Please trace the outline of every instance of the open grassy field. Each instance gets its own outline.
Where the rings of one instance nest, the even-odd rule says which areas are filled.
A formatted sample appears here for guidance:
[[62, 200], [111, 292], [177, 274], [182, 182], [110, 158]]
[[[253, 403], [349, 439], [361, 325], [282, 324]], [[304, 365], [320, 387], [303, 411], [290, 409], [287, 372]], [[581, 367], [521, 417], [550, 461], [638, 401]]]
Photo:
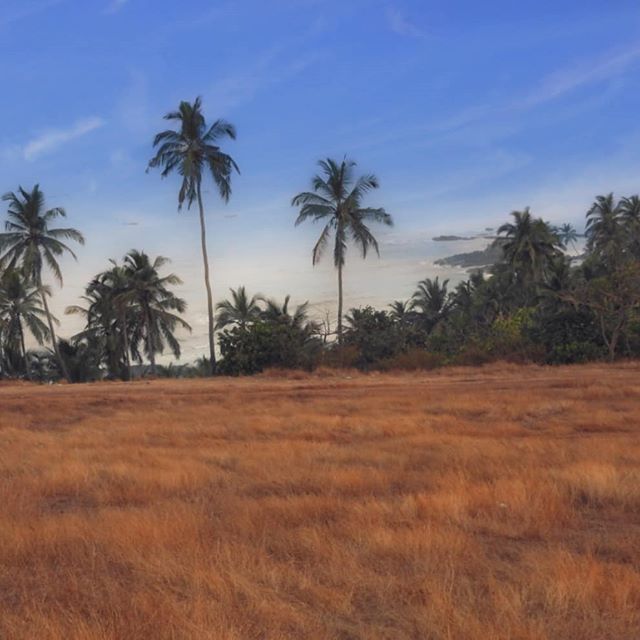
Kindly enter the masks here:
[[0, 391], [0, 639], [336, 639], [523, 639], [634, 639], [640, 638], [640, 364], [545, 369], [505, 365], [422, 374], [351, 376], [341, 373], [231, 380], [167, 381], [45, 387], [5, 384]]

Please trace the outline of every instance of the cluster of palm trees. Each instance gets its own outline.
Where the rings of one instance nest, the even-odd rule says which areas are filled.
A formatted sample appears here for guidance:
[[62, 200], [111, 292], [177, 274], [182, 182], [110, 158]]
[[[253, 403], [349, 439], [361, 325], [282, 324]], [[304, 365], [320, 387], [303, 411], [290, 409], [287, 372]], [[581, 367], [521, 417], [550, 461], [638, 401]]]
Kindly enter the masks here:
[[[9, 207], [5, 233], [0, 234], [0, 305], [3, 352], [3, 370], [30, 373], [24, 331], [26, 326], [38, 344], [51, 343], [59, 371], [69, 381], [72, 376], [60, 345], [67, 351], [85, 341], [84, 348], [95, 347], [103, 356], [108, 375], [129, 379], [132, 359], [148, 358], [152, 371], [156, 370], [156, 356], [167, 346], [178, 357], [181, 348], [173, 333], [176, 327], [190, 328], [180, 316], [186, 305], [166, 288], [180, 282], [175, 275], [160, 277], [157, 272], [167, 260], [163, 258], [150, 259], [143, 252], [131, 251], [120, 266], [114, 261], [109, 269], [95, 277], [86, 288], [83, 305], [68, 307], [67, 313], [84, 315], [87, 327], [69, 343], [62, 343], [56, 337], [55, 326], [58, 322], [49, 311], [48, 299], [52, 291], [44, 284], [43, 274], [47, 269], [62, 286], [62, 274], [58, 260], [65, 253], [77, 258], [68, 242], [84, 243], [84, 238], [78, 230], [51, 226], [56, 219], [66, 215], [62, 208], [45, 209], [43, 192], [36, 185], [30, 192], [23, 189], [5, 195]], [[236, 138], [235, 126], [221, 119], [208, 124], [203, 113], [201, 98], [191, 103], [182, 101], [177, 110], [166, 114], [165, 119], [178, 126], [158, 133], [153, 142], [155, 153], [146, 170], [160, 168], [162, 178], [177, 172], [181, 179], [178, 195], [178, 209], [198, 205], [201, 247], [208, 316], [209, 357], [207, 366], [212, 374], [216, 371], [215, 331], [225, 326], [226, 301], [218, 305], [219, 317], [216, 327], [202, 187], [204, 179], [209, 176], [223, 201], [228, 201], [232, 191], [232, 175], [240, 172], [235, 160], [220, 148], [221, 141]], [[313, 264], [317, 262], [334, 234], [334, 261], [338, 274], [338, 341], [342, 340], [343, 294], [343, 273], [348, 241], [355, 241], [365, 258], [369, 249], [379, 251], [377, 241], [366, 223], [373, 222], [392, 225], [391, 216], [382, 208], [367, 208], [361, 203], [366, 193], [379, 186], [374, 175], [355, 176], [355, 163], [344, 158], [341, 163], [328, 159], [321, 162], [321, 174], [314, 177], [311, 191], [298, 194], [291, 203], [300, 208], [296, 224], [308, 219], [325, 224], [312, 253]], [[306, 306], [302, 305], [290, 317], [306, 324]], [[261, 314], [277, 315], [277, 304], [268, 299]], [[279, 314], [288, 317], [288, 299]]]
[[8, 203], [7, 219], [4, 233], [0, 233], [0, 305], [3, 311], [0, 328], [4, 355], [3, 360], [4, 368], [16, 366], [15, 352], [20, 354], [23, 372], [28, 372], [23, 323], [27, 326], [36, 340], [41, 344], [47, 339], [51, 341], [61, 373], [69, 380], [70, 376], [61, 354], [54, 327], [55, 320], [49, 309], [48, 301], [51, 291], [43, 282], [43, 272], [49, 270], [60, 285], [64, 282], [58, 259], [65, 253], [77, 258], [67, 242], [85, 243], [82, 235], [77, 229], [53, 226], [58, 219], [66, 216], [65, 209], [58, 207], [46, 209], [43, 191], [36, 184], [30, 192], [20, 187], [17, 192], [7, 193], [2, 199]]
[[244, 285], [234, 289], [230, 289], [231, 297], [222, 301], [216, 305], [217, 314], [215, 326], [218, 331], [235, 327], [244, 329], [259, 321], [275, 322], [288, 325], [306, 331], [311, 334], [319, 332], [319, 324], [309, 319], [308, 311], [309, 303], [305, 302], [290, 310], [289, 306], [291, 299], [290, 295], [285, 296], [284, 301], [280, 303], [272, 298], [267, 298], [261, 294], [249, 295]]
[[[627, 355], [640, 354], [640, 198], [634, 196], [617, 200], [611, 195], [598, 196], [586, 215], [585, 252], [576, 256], [578, 233], [570, 223], [557, 227], [533, 215], [529, 209], [512, 212], [510, 221], [500, 227], [493, 245], [500, 251], [501, 259], [487, 272], [477, 271], [451, 291], [448, 287], [448, 280], [426, 279], [420, 282], [411, 300], [393, 302], [387, 315], [405, 338], [402, 348], [408, 347], [406, 341], [431, 349], [443, 349], [449, 354], [462, 351], [472, 343], [477, 347], [495, 342], [497, 327], [511, 323], [533, 347], [542, 347], [542, 358], [548, 361], [575, 360], [598, 354], [599, 345], [613, 360], [623, 342]], [[363, 313], [354, 314], [353, 309], [349, 316], [348, 334], [354, 331], [354, 319], [358, 326], [363, 326]]]
[[[81, 304], [68, 307], [65, 313], [82, 315], [86, 327], [69, 341], [56, 339], [57, 320], [50, 311], [48, 277], [62, 285], [61, 256], [76, 258], [73, 245], [85, 243], [78, 230], [57, 225], [66, 214], [61, 207], [48, 208], [38, 184], [30, 190], [21, 188], [4, 196], [8, 209], [4, 232], [0, 234], [0, 372], [31, 377], [44, 366], [42, 357], [28, 352], [26, 333], [39, 344], [51, 344], [54, 369], [71, 381], [80, 363], [94, 359], [96, 369], [118, 378], [130, 379], [134, 362], [148, 361], [152, 372], [157, 372], [156, 357], [168, 349], [176, 358], [181, 354], [176, 329], [191, 329], [182, 317], [187, 304], [170, 290], [181, 282], [175, 274], [160, 275], [167, 258], [151, 258], [142, 251], [130, 251], [120, 263], [114, 261], [87, 285]], [[640, 279], [635, 278], [640, 260], [640, 198], [634, 196], [617, 201], [611, 194], [598, 197], [587, 214], [585, 254], [576, 257], [578, 233], [570, 223], [556, 227], [533, 215], [528, 208], [513, 212], [510, 221], [499, 228], [495, 243], [503, 258], [487, 273], [474, 273], [450, 292], [447, 281], [424, 279], [409, 301], [395, 301], [386, 316], [415, 344], [426, 345], [432, 335], [462, 344], [469, 336], [523, 309], [551, 308], [550, 298], [561, 304], [591, 315], [611, 356], [622, 338], [630, 349], [632, 328], [640, 301]], [[162, 177], [179, 174], [178, 209], [197, 205], [208, 317], [208, 357], [199, 364], [211, 374], [217, 372], [215, 331], [223, 332], [227, 351], [240, 334], [228, 332], [262, 323], [291, 327], [307, 336], [322, 334], [320, 325], [309, 320], [307, 303], [289, 311], [289, 297], [281, 304], [258, 295], [250, 297], [243, 286], [231, 292], [231, 299], [214, 304], [202, 184], [208, 175], [224, 203], [232, 196], [232, 176], [240, 172], [235, 160], [220, 147], [223, 141], [236, 139], [235, 126], [223, 120], [206, 122], [200, 97], [192, 103], [184, 101], [164, 118], [176, 126], [158, 133], [153, 141], [155, 153], [146, 170], [158, 168]], [[375, 175], [356, 173], [356, 163], [347, 158], [322, 160], [308, 190], [297, 194], [290, 203], [299, 210], [295, 225], [308, 221], [321, 223], [321, 233], [310, 254], [314, 266], [330, 246], [337, 275], [338, 303], [336, 345], [341, 347], [354, 336], [355, 326], [388, 325], [382, 316], [353, 310], [347, 315], [347, 329], [343, 325], [343, 279], [349, 243], [357, 246], [363, 258], [380, 247], [370, 225], [392, 226], [393, 218], [384, 208], [366, 206], [365, 197], [380, 185]], [[323, 341], [329, 343], [330, 328], [325, 327]]]
[[161, 275], [160, 270], [168, 263], [168, 259], [160, 256], [152, 260], [143, 252], [133, 250], [125, 255], [122, 264], [112, 261], [110, 268], [100, 273], [87, 285], [83, 299], [84, 305], [73, 305], [66, 309], [66, 314], [80, 314], [85, 320], [85, 329], [73, 338], [75, 342], [83, 341], [92, 346], [99, 355], [99, 363], [105, 367], [109, 377], [127, 380], [131, 378], [131, 359], [141, 363], [144, 357], [149, 362], [152, 376], [157, 373], [156, 355], [164, 352], [167, 347], [176, 358], [180, 358], [180, 344], [175, 335], [176, 328], [192, 329], [180, 315], [186, 311], [186, 302], [174, 294], [170, 288], [182, 282], [175, 274]]

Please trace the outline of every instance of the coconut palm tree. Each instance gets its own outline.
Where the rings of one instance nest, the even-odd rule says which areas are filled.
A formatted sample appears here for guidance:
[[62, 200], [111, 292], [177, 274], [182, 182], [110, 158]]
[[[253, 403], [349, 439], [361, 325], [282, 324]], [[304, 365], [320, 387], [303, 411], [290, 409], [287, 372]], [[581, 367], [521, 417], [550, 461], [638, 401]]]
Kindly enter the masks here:
[[529, 284], [542, 281], [549, 262], [560, 253], [561, 242], [548, 223], [532, 216], [528, 206], [522, 211], [514, 211], [510, 214], [513, 218], [513, 223], [504, 223], [498, 230], [498, 237], [495, 242], [502, 248], [505, 262], [514, 270], [517, 280], [524, 284]]
[[553, 229], [565, 249], [571, 246], [575, 249], [576, 242], [579, 237], [577, 231], [574, 226], [569, 223], [563, 223], [560, 227]]
[[640, 198], [637, 194], [633, 196], [622, 198], [620, 205], [621, 214], [625, 228], [629, 246], [633, 255], [636, 259], [640, 259]]
[[4, 233], [0, 233], [0, 268], [21, 269], [26, 278], [30, 279], [39, 290], [49, 329], [48, 336], [51, 341], [62, 372], [65, 378], [69, 381], [69, 375], [57, 344], [52, 317], [47, 301], [49, 290], [43, 286], [43, 269], [48, 267], [61, 287], [63, 283], [62, 273], [58, 261], [59, 257], [67, 253], [76, 259], [75, 252], [62, 240], [69, 240], [84, 244], [84, 238], [80, 232], [72, 228], [51, 228], [50, 224], [57, 219], [66, 216], [64, 209], [58, 207], [46, 210], [45, 205], [44, 194], [36, 184], [30, 192], [20, 187], [17, 193], [11, 192], [4, 195], [2, 199], [9, 203]]
[[75, 341], [86, 339], [92, 342], [99, 344], [110, 376], [129, 380], [131, 376], [130, 345], [130, 336], [132, 328], [129, 316], [130, 306], [123, 296], [129, 289], [129, 280], [124, 268], [111, 259], [112, 267], [96, 276], [87, 286], [82, 299], [87, 306], [73, 305], [66, 308], [65, 313], [82, 315], [86, 321], [86, 328], [74, 337]]
[[595, 201], [587, 213], [586, 233], [587, 241], [587, 249], [605, 261], [615, 260], [619, 253], [624, 240], [624, 225], [623, 210], [620, 203], [615, 202], [613, 192], [605, 196], [597, 196]]
[[452, 305], [451, 296], [448, 291], [448, 279], [440, 283], [438, 276], [433, 280], [426, 278], [418, 283], [417, 288], [412, 297], [411, 308], [416, 311], [425, 324], [427, 331], [430, 333], [442, 319], [446, 316]]
[[240, 286], [235, 290], [231, 288], [231, 300], [224, 300], [216, 305], [217, 315], [216, 329], [222, 329], [233, 324], [237, 325], [242, 328], [255, 321], [259, 318], [261, 311], [259, 303], [262, 298], [259, 294], [249, 297], [244, 286]]
[[311, 333], [315, 333], [319, 331], [319, 324], [309, 320], [309, 315], [308, 311], [309, 303], [308, 301], [296, 306], [292, 313], [289, 312], [290, 295], [286, 295], [282, 305], [274, 299], [262, 299], [265, 304], [265, 308], [261, 314], [262, 319], [271, 322], [281, 323], [295, 329]]
[[165, 346], [168, 346], [176, 358], [180, 358], [181, 348], [173, 333], [179, 327], [191, 331], [191, 326], [178, 315], [186, 312], [186, 302], [172, 293], [168, 287], [183, 283], [175, 274], [160, 276], [158, 271], [170, 261], [160, 255], [151, 261], [148, 255], [143, 252], [132, 250], [125, 256], [123, 268], [126, 277], [129, 281], [126, 290], [118, 296], [119, 302], [128, 304], [130, 317], [134, 327], [131, 344], [131, 348], [140, 353], [138, 345], [143, 344], [142, 349], [150, 362], [152, 375], [156, 375], [156, 354], [164, 351]]
[[149, 163], [148, 168], [161, 168], [162, 178], [176, 171], [182, 177], [182, 181], [178, 196], [178, 209], [182, 208], [186, 201], [188, 209], [196, 201], [199, 209], [201, 248], [204, 267], [204, 278], [207, 297], [209, 342], [211, 373], [215, 372], [214, 308], [210, 277], [206, 237], [205, 216], [202, 195], [202, 180], [208, 171], [223, 201], [227, 202], [231, 194], [231, 176], [234, 170], [239, 172], [238, 167], [232, 157], [222, 151], [218, 143], [225, 138], [235, 139], [236, 131], [233, 125], [223, 120], [216, 120], [210, 127], [206, 122], [202, 109], [202, 101], [199, 97], [192, 103], [182, 101], [177, 111], [166, 114], [165, 119], [178, 123], [178, 130], [166, 130], [156, 135], [152, 145], [158, 150]]
[[24, 371], [31, 378], [25, 342], [25, 326], [38, 343], [42, 345], [48, 336], [49, 331], [45, 322], [46, 315], [42, 305], [40, 293], [38, 289], [23, 278], [19, 271], [13, 270], [7, 270], [0, 279], [0, 322], [4, 327], [4, 340], [5, 348], [14, 351], [19, 351]]
[[407, 301], [403, 300], [394, 300], [389, 306], [391, 310], [389, 313], [390, 317], [395, 321], [401, 323], [405, 323], [411, 320], [413, 316], [412, 308], [412, 304], [410, 300]]
[[356, 163], [345, 158], [341, 163], [328, 159], [318, 162], [321, 172], [312, 179], [312, 192], [300, 192], [292, 200], [292, 206], [301, 208], [295, 222], [296, 226], [308, 219], [325, 224], [312, 252], [312, 264], [317, 264], [328, 244], [332, 233], [334, 237], [334, 264], [338, 272], [338, 322], [337, 327], [338, 341], [342, 343], [343, 289], [343, 272], [347, 250], [347, 245], [350, 240], [360, 247], [364, 259], [372, 247], [379, 256], [379, 244], [366, 223], [372, 222], [381, 223], [391, 227], [393, 223], [392, 216], [382, 208], [363, 207], [362, 201], [368, 192], [379, 187], [378, 179], [373, 175], [366, 175], [356, 178], [355, 173]]

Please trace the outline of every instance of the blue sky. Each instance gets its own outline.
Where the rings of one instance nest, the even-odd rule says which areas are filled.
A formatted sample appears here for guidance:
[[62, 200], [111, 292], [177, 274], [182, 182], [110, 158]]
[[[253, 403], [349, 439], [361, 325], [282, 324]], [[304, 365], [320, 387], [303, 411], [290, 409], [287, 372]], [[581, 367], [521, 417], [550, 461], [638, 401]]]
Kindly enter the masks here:
[[[252, 291], [313, 301], [317, 315], [333, 311], [334, 277], [330, 263], [311, 269], [310, 253], [318, 228], [294, 228], [290, 197], [307, 186], [318, 158], [350, 154], [364, 171], [375, 171], [383, 185], [369, 203], [385, 207], [395, 216], [396, 228], [380, 233], [382, 258], [362, 262], [354, 251], [350, 257], [346, 285], [347, 305], [376, 304], [409, 296], [417, 279], [438, 274], [456, 280], [465, 275], [433, 266], [434, 256], [477, 248], [473, 243], [433, 244], [430, 237], [442, 233], [468, 233], [501, 223], [511, 210], [528, 206], [549, 220], [580, 224], [593, 196], [600, 192], [636, 193], [640, 174], [640, 5], [632, 0], [540, 0], [536, 2], [456, 0], [236, 0], [232, 2], [147, 0], [0, 0], [0, 76], [4, 93], [0, 105], [0, 188], [4, 191], [39, 181], [51, 205], [65, 205], [71, 222], [88, 237], [77, 264], [65, 261], [66, 283], [53, 302], [58, 314], [79, 295], [86, 279], [132, 247], [173, 258], [173, 269], [186, 281], [180, 292], [188, 299], [194, 332], [185, 344], [187, 360], [205, 350], [205, 311], [195, 212], [176, 213], [176, 181], [145, 173], [154, 132], [164, 126], [161, 116], [182, 100], [202, 96], [208, 118], [226, 117], [238, 127], [238, 140], [226, 147], [241, 167], [230, 204], [222, 206], [212, 190], [206, 196], [217, 299], [231, 286], [246, 284]], [[62, 334], [73, 332], [75, 321], [65, 317]]]

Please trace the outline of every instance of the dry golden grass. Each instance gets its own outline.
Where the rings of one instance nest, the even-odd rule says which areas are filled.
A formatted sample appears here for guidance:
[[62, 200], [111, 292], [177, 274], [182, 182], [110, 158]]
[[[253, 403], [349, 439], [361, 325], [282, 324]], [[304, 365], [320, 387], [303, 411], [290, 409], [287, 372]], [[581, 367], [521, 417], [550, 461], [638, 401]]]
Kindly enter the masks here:
[[361, 376], [341, 373], [241, 379], [45, 387], [6, 385], [0, 387], [0, 638], [45, 640], [166, 638], [257, 639], [523, 639], [638, 639], [640, 635], [640, 365], [594, 366], [550, 369], [504, 365], [421, 374]]

